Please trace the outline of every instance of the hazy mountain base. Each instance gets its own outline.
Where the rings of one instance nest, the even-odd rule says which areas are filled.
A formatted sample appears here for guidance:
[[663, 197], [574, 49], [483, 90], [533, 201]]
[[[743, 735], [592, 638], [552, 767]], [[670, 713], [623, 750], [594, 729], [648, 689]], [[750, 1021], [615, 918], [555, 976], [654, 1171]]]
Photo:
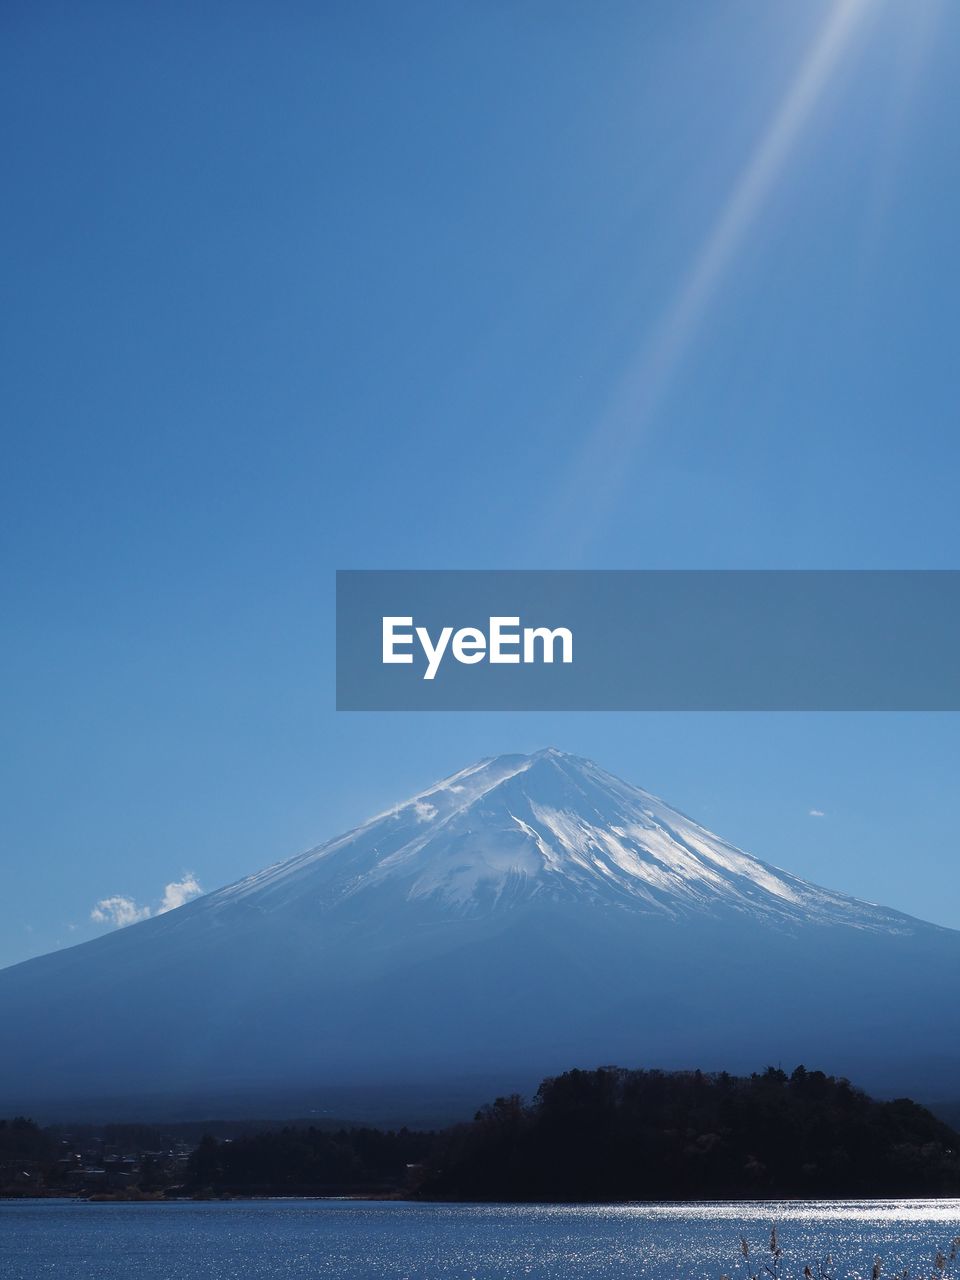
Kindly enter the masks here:
[[[367, 954], [356, 966], [332, 928], [318, 945], [316, 921], [305, 911], [300, 924], [287, 913], [281, 933], [261, 926], [185, 936], [176, 948], [133, 948], [127, 930], [104, 939], [97, 956], [97, 972], [65, 956], [55, 975], [34, 968], [1, 998], [6, 1026], [17, 1028], [17, 1052], [0, 1062], [0, 1104], [5, 1110], [64, 1115], [65, 1099], [107, 1098], [106, 1119], [118, 1103], [147, 1119], [150, 1094], [160, 1105], [152, 1114], [182, 1114], [184, 1101], [204, 1095], [220, 1104], [214, 1115], [231, 1115], [231, 1096], [244, 1094], [252, 1111], [305, 1109], [286, 1105], [294, 1093], [323, 1110], [338, 1104], [345, 1082], [370, 1092], [370, 1120], [449, 1120], [448, 1102], [429, 1112], [436, 1099], [458, 1094], [467, 1106], [462, 1081], [484, 1077], [520, 1087], [573, 1061], [645, 1060], [671, 1069], [697, 1061], [741, 1069], [759, 1054], [772, 1061], [796, 1061], [822, 1053], [878, 1093], [941, 1097], [958, 1076], [950, 1014], [960, 960], [960, 937], [943, 931], [896, 937], [810, 926], [778, 934], [739, 918], [704, 919], [693, 929], [650, 918], [638, 924], [622, 911], [529, 910], [502, 918], [429, 925], [400, 953]], [[389, 1096], [399, 1088], [405, 1094], [402, 1112]]]

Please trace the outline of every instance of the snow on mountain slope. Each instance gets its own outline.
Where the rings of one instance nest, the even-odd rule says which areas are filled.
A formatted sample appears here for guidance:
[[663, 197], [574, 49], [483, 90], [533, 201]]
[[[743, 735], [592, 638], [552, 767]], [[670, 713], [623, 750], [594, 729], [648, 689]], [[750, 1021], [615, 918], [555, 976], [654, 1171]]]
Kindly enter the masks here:
[[506, 755], [474, 764], [348, 833], [209, 896], [205, 908], [212, 911], [246, 898], [268, 911], [309, 893], [327, 911], [341, 902], [392, 889], [405, 901], [429, 903], [445, 914], [476, 915], [504, 909], [517, 902], [563, 900], [608, 904], [637, 912], [677, 917], [694, 912], [739, 911], [770, 924], [799, 921], [896, 932], [912, 928], [911, 918], [813, 885], [741, 851], [648, 793], [609, 774], [591, 762], [549, 748], [531, 755]]

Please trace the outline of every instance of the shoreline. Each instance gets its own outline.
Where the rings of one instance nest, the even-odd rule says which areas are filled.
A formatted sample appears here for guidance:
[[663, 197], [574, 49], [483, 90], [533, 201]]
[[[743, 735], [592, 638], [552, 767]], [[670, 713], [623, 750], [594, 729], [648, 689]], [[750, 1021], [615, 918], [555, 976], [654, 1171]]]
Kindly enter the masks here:
[[21, 1196], [0, 1195], [0, 1205], [45, 1203], [165, 1205], [203, 1204], [310, 1203], [394, 1204], [401, 1206], [452, 1208], [461, 1207], [514, 1209], [527, 1208], [574, 1209], [628, 1209], [659, 1208], [683, 1210], [715, 1206], [868, 1206], [904, 1208], [929, 1205], [957, 1205], [960, 1220], [960, 1196], [924, 1197], [820, 1197], [727, 1198], [575, 1201], [511, 1200], [434, 1200], [390, 1195], [336, 1194], [317, 1195], [288, 1193], [275, 1195], [171, 1196], [84, 1196], [64, 1194]]

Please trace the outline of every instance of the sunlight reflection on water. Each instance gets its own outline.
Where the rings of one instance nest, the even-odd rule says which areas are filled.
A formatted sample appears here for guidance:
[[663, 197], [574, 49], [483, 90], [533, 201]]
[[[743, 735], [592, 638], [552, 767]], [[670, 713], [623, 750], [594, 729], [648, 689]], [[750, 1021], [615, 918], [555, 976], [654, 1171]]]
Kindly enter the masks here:
[[744, 1280], [747, 1274], [738, 1249], [741, 1235], [761, 1254], [775, 1223], [786, 1255], [786, 1276], [799, 1276], [804, 1265], [833, 1254], [835, 1277], [868, 1278], [875, 1254], [883, 1257], [887, 1273], [908, 1266], [930, 1276], [934, 1253], [960, 1234], [960, 1201], [744, 1202], [599, 1206], [484, 1206], [290, 1200], [228, 1203], [101, 1204], [55, 1201], [0, 1202], [0, 1274], [7, 1280], [42, 1280], [74, 1274], [111, 1280], [137, 1275], [147, 1280], [297, 1280], [301, 1277], [338, 1277], [342, 1280], [424, 1280], [434, 1276], [465, 1280], [613, 1280], [625, 1277], [715, 1280], [723, 1273]]

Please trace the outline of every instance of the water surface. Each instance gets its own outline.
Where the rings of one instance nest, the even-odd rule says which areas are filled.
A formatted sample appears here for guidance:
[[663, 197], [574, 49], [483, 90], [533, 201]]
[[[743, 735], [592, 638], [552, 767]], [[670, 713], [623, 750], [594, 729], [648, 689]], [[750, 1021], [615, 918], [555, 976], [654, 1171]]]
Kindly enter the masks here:
[[876, 1254], [882, 1256], [887, 1270], [922, 1267], [929, 1277], [934, 1253], [960, 1234], [960, 1201], [784, 1202], [622, 1206], [492, 1206], [288, 1200], [220, 1203], [93, 1204], [73, 1201], [0, 1201], [0, 1276], [7, 1280], [78, 1276], [88, 1280], [264, 1280], [335, 1277], [341, 1280], [424, 1280], [435, 1277], [468, 1280], [596, 1280], [643, 1277], [717, 1280], [721, 1273], [746, 1280], [738, 1242], [743, 1235], [762, 1252], [775, 1222], [786, 1254], [786, 1275], [799, 1275], [804, 1264], [834, 1254], [834, 1276], [868, 1277]]

